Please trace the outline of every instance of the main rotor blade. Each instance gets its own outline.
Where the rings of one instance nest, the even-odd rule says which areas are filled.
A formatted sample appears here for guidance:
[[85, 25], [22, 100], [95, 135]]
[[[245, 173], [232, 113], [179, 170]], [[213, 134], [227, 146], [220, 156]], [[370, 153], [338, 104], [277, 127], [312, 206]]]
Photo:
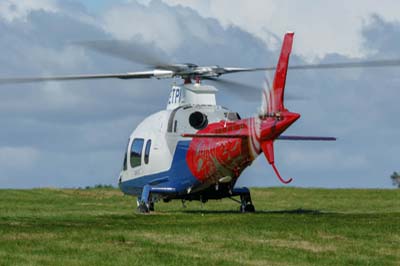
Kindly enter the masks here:
[[85, 80], [98, 79], [109, 79], [113, 78], [122, 79], [139, 79], [157, 77], [157, 78], [168, 77], [172, 77], [173, 72], [166, 70], [156, 70], [152, 71], [147, 71], [126, 73], [114, 74], [102, 74], [80, 75], [59, 76], [39, 77], [32, 77], [10, 78], [0, 78], [0, 85], [11, 84], [29, 83], [36, 82], [59, 81]]
[[388, 60], [376, 60], [366, 61], [354, 62], [332, 63], [313, 64], [299, 65], [289, 66], [289, 69], [294, 69], [292, 70], [299, 69], [297, 70], [304, 69], [331, 69], [352, 68], [362, 68], [383, 67], [387, 67], [400, 66], [400, 59], [390, 59]]
[[[101, 74], [81, 75], [61, 76], [39, 77], [5, 78], [0, 78], [0, 85], [7, 84], [12, 84], [36, 82], [57, 81], [100, 79], [118, 78], [119, 79], [135, 79], [150, 78], [154, 77], [159, 78], [171, 78], [177, 76], [182, 76], [182, 72], [186, 75], [198, 75], [195, 71], [197, 66], [193, 65], [195, 70], [188, 70], [189, 64], [167, 64], [165, 65], [158, 65], [159, 69], [148, 71], [111, 74]], [[330, 63], [324, 64], [315, 64], [295, 65], [289, 66], [289, 69], [295, 70], [318, 69], [338, 69], [351, 68], [374, 67], [383, 67], [400, 66], [400, 59], [394, 59], [392, 60], [380, 60], [356, 62]], [[244, 98], [252, 98], [250, 91], [260, 91], [256, 87], [246, 84], [212, 77], [202, 76], [200, 75], [201, 78], [213, 81], [229, 87], [230, 91]], [[213, 72], [218, 75], [243, 72], [264, 71], [271, 71], [276, 69], [276, 67], [254, 68], [237, 68], [229, 67], [225, 68], [219, 67], [213, 70]], [[304, 98], [298, 97], [288, 96], [287, 99], [302, 99]], [[116, 49], [115, 52], [117, 54], [123, 50]], [[154, 63], [158, 62], [162, 64], [161, 61], [151, 61]], [[108, 43], [111, 44], [112, 40]], [[122, 57], [123, 53], [120, 54]]]
[[80, 42], [74, 44], [76, 44], [86, 48], [91, 49], [97, 52], [111, 56], [121, 59], [130, 61], [136, 63], [138, 63], [156, 68], [159, 68], [171, 70], [177, 70], [175, 65], [168, 63], [167, 56], [160, 51], [153, 47], [142, 45], [129, 41], [111, 40], [98, 40], [94, 41]]
[[230, 86], [231, 89], [232, 87], [232, 90], [239, 89], [241, 93], [242, 91], [243, 93], [243, 89], [258, 91], [260, 91], [260, 88], [256, 86], [251, 85], [235, 81], [220, 78], [208, 77], [203, 77], [203, 79], [211, 81], [221, 85]]
[[[387, 60], [376, 60], [353, 62], [326, 63], [315, 64], [293, 65], [289, 65], [288, 69], [295, 70], [320, 69], [334, 69], [357, 68], [362, 68], [385, 67], [391, 67], [400, 66], [400, 59], [389, 59]], [[276, 70], [276, 67], [271, 67], [249, 68], [243, 68], [227, 67], [218, 69], [217, 73], [221, 75], [226, 74], [244, 72], [267, 71], [271, 71]]]
[[276, 69], [276, 67], [272, 67], [256, 68], [246, 68], [228, 67], [219, 67], [215, 72], [220, 75], [227, 74], [244, 72], [248, 72], [263, 71], [270, 71]]
[[[225, 79], [208, 77], [202, 78], [215, 83], [217, 85], [223, 85], [218, 87], [218, 88], [226, 91], [240, 97], [240, 98], [245, 100], [254, 102], [259, 101], [262, 93], [261, 88], [247, 84], [235, 81]], [[305, 98], [300, 96], [294, 95], [290, 93], [286, 93], [285, 98], [287, 100], [305, 100]]]

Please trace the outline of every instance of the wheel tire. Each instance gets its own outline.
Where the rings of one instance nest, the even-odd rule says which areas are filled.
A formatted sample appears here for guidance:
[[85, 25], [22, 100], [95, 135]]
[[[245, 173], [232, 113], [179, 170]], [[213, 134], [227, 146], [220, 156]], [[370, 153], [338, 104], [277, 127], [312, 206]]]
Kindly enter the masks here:
[[245, 212], [251, 212], [251, 213], [255, 212], [255, 208], [253, 204], [249, 204], [245, 206], [244, 209]]
[[149, 207], [149, 211], [154, 211], [155, 210], [154, 206], [154, 202], [151, 202]]
[[148, 207], [145, 203], [141, 203], [138, 207], [138, 212], [141, 213], [149, 213], [149, 211], [150, 211]]

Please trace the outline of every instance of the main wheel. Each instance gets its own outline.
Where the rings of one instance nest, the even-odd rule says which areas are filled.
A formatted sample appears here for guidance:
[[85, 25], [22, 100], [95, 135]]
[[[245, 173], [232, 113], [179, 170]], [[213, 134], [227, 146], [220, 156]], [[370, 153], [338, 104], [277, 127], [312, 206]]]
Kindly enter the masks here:
[[250, 204], [245, 204], [247, 205], [242, 204], [240, 207], [240, 212], [243, 213], [251, 213], [255, 212], [255, 208], [254, 205]]
[[144, 203], [140, 203], [137, 209], [139, 213], [149, 213], [150, 210], [148, 206]]
[[253, 204], [250, 204], [246, 205], [244, 209], [245, 209], [245, 212], [255, 212], [255, 208]]

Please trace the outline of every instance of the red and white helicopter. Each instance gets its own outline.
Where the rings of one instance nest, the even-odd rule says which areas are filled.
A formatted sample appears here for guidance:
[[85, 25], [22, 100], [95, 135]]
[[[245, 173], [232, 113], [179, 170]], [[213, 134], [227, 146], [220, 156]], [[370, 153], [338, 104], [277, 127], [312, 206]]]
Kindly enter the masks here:
[[[300, 114], [288, 111], [284, 104], [284, 92], [288, 68], [295, 69], [372, 67], [400, 65], [400, 60], [385, 60], [364, 62], [289, 66], [289, 59], [293, 42], [294, 33], [288, 32], [284, 38], [279, 60], [276, 67], [262, 68], [227, 68], [216, 66], [201, 67], [193, 64], [170, 64], [158, 65], [155, 70], [129, 73], [48, 77], [20, 78], [0, 78], [0, 84], [22, 83], [31, 82], [113, 78], [124, 79], [151, 78], [171, 78], [180, 77], [184, 80], [184, 84], [172, 87], [166, 110], [153, 114], [140, 123], [130, 136], [125, 152], [123, 167], [118, 180], [120, 188], [125, 194], [137, 196], [138, 211], [144, 213], [154, 210], [154, 203], [160, 200], [169, 201], [174, 199], [207, 201], [213, 199], [240, 197], [240, 212], [255, 212], [248, 187], [238, 188], [234, 186], [241, 174], [262, 152], [282, 183], [287, 184], [293, 180], [282, 178], [275, 165], [274, 156], [274, 141], [281, 140], [334, 141], [332, 137], [286, 136], [281, 134], [291, 125], [300, 118]], [[243, 119], [235, 112], [216, 104], [216, 87], [201, 84], [200, 80], [217, 80], [222, 74], [256, 71], [269, 71], [276, 70], [271, 88], [267, 78], [262, 93], [262, 104], [259, 113], [253, 117]], [[93, 47], [101, 51], [106, 47]]]

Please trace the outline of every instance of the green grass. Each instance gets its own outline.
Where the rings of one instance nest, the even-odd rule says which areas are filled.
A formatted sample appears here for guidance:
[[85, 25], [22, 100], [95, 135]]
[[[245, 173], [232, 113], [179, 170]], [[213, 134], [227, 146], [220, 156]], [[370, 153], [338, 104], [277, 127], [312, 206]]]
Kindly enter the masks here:
[[199, 202], [189, 202], [184, 210], [180, 202], [156, 203], [156, 212], [148, 215], [135, 214], [135, 199], [121, 194], [118, 190], [110, 189], [69, 190], [46, 189], [24, 190], [0, 190], [0, 265], [212, 265], [400, 265], [400, 190], [338, 190], [278, 188], [252, 190], [253, 201], [258, 212], [254, 214], [237, 214], [238, 204], [229, 200], [211, 201], [202, 207]]

